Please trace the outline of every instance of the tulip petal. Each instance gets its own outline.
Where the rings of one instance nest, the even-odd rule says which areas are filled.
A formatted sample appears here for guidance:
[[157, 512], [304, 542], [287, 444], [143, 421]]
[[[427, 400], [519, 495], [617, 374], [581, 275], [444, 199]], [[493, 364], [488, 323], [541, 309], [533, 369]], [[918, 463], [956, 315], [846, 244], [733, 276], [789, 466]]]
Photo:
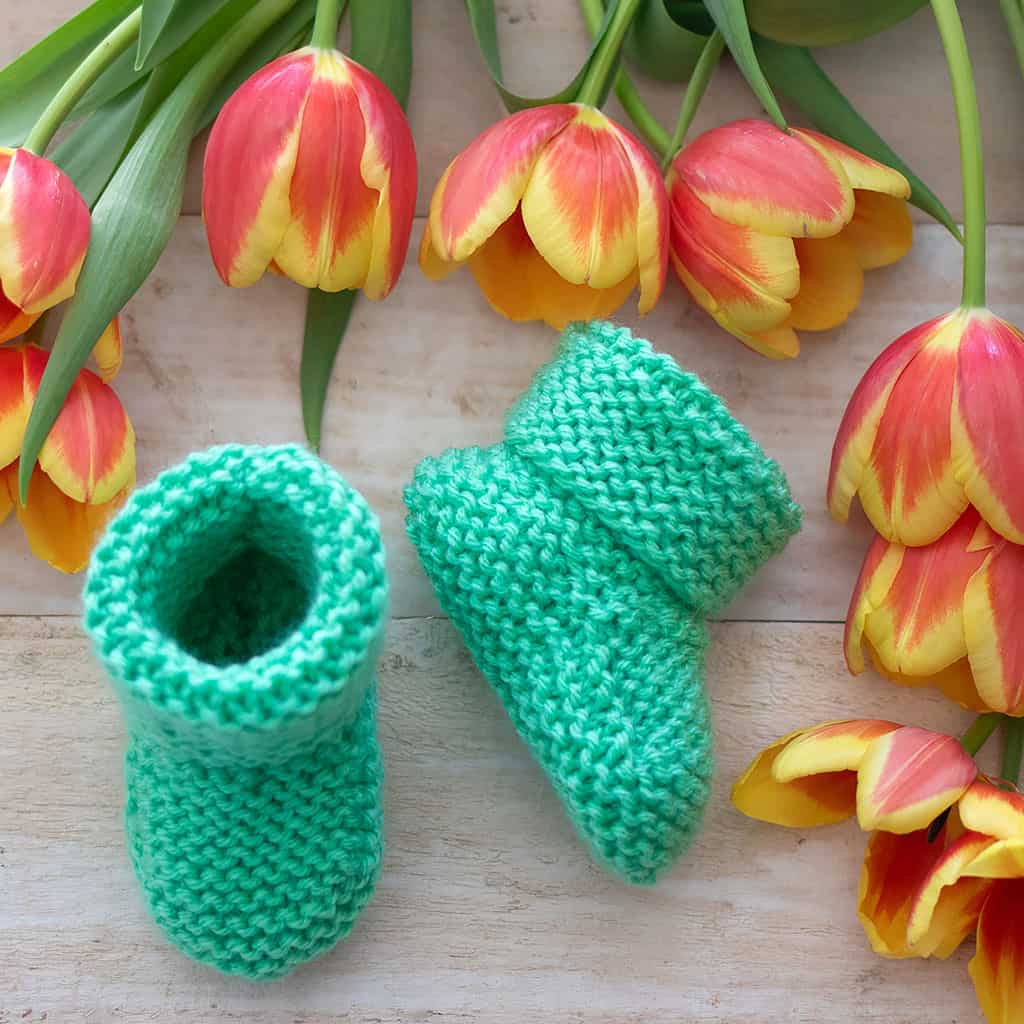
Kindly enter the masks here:
[[958, 811], [965, 828], [1001, 839], [1024, 837], [1024, 794], [999, 788], [986, 780], [977, 779], [958, 801]]
[[434, 246], [432, 234], [428, 223], [424, 229], [419, 249], [418, 261], [421, 270], [427, 278], [433, 281], [440, 281], [459, 268], [461, 264], [444, 260], [439, 254]]
[[1024, 883], [1015, 880], [998, 882], [994, 885], [981, 913], [978, 927], [976, 953], [967, 967], [975, 986], [977, 998], [988, 1024], [1020, 1024], [1024, 997], [1024, 929], [1020, 926], [1024, 917]]
[[78, 573], [87, 566], [91, 552], [110, 519], [123, 504], [134, 484], [134, 472], [121, 490], [105, 503], [85, 504], [68, 497], [38, 466], [33, 471], [26, 505], [17, 507], [17, 514], [34, 555], [64, 573]]
[[538, 156], [521, 200], [522, 219], [538, 252], [559, 275], [572, 284], [587, 284], [598, 289], [612, 286], [624, 280], [637, 266], [638, 209], [639, 197], [632, 166], [618, 140], [614, 127], [599, 111], [580, 106], [576, 117], [548, 142]]
[[795, 239], [795, 248], [800, 270], [800, 288], [790, 301], [791, 309], [787, 325], [800, 330], [828, 330], [842, 324], [859, 304], [863, 291], [863, 272], [854, 247], [843, 234], [823, 239]]
[[778, 782], [784, 783], [808, 776], [831, 772], [856, 770], [873, 740], [901, 728], [897, 723], [881, 720], [845, 720], [825, 723], [803, 731], [791, 740], [775, 759], [772, 769], [773, 778]]
[[[918, 936], [917, 944], [910, 941], [908, 927], [914, 912], [919, 909], [920, 891], [940, 869], [944, 855], [943, 841], [929, 842], [928, 831], [924, 829], [904, 835], [895, 835], [882, 831], [874, 832], [869, 839], [859, 885], [858, 915], [874, 951], [883, 956], [895, 958], [936, 955], [949, 956], [970, 932], [977, 917], [980, 886], [972, 882], [944, 901], [941, 918], [937, 920], [934, 905], [927, 921], [936, 925], [933, 931], [927, 928]], [[939, 902], [940, 886], [935, 895], [935, 904]]]
[[866, 554], [849, 604], [844, 634], [844, 653], [850, 674], [860, 674], [865, 668], [862, 646], [866, 620], [871, 613], [883, 603], [886, 597], [902, 561], [905, 549], [898, 545], [891, 545], [883, 538], [876, 535]]
[[365, 145], [360, 165], [360, 173], [366, 186], [379, 194], [373, 223], [371, 256], [364, 285], [365, 294], [372, 299], [381, 299], [390, 292], [403, 269], [415, 212], [417, 181], [416, 155], [412, 135], [404, 113], [392, 94], [378, 78], [351, 59], [347, 63], [353, 89], [359, 105], [365, 128]]
[[874, 669], [883, 677], [899, 685], [911, 688], [918, 688], [928, 686], [936, 688], [948, 699], [968, 710], [983, 713], [992, 710], [978, 693], [967, 657], [962, 659], [944, 669], [926, 676], [914, 676], [891, 671], [885, 667], [870, 644], [866, 644]]
[[89, 370], [81, 370], [72, 387], [65, 404], [40, 452], [39, 465], [58, 488], [74, 501], [86, 504], [106, 504], [127, 487], [135, 472], [135, 440], [133, 428], [115, 392]]
[[969, 500], [994, 529], [1016, 544], [1024, 544], [1024, 420], [1024, 337], [1012, 326], [986, 311], [975, 311], [968, 318], [958, 350], [956, 414], [953, 418], [953, 435], [957, 476]]
[[760, 753], [733, 786], [731, 797], [736, 808], [748, 817], [787, 827], [805, 828], [841, 822], [853, 815], [855, 808], [856, 775], [848, 771], [829, 772], [783, 783], [774, 779], [773, 768], [776, 758], [802, 732], [795, 732], [773, 744]]
[[964, 869], [964, 875], [969, 877], [995, 879], [1024, 878], [1024, 835], [1012, 838], [995, 840], [985, 847]]
[[907, 332], [891, 344], [875, 359], [854, 390], [840, 423], [833, 449], [827, 492], [829, 510], [834, 519], [843, 523], [847, 520], [851, 501], [864, 479], [871, 460], [880, 423], [888, 401], [904, 369], [930, 339], [953, 315], [931, 320]]
[[862, 268], [866, 270], [888, 266], [898, 261], [909, 251], [913, 240], [913, 225], [908, 206], [905, 200], [874, 192], [855, 190], [855, 206], [853, 218], [841, 234], [853, 245]]
[[17, 503], [17, 481], [19, 462], [16, 460], [9, 465], [0, 469], [0, 524], [4, 523]]
[[888, 397], [875, 434], [872, 452], [858, 491], [862, 507], [877, 531], [892, 540], [912, 546], [929, 544], [945, 534], [969, 505], [954, 459], [951, 419], [956, 386], [957, 354], [964, 317], [959, 315], [946, 320], [901, 372]]
[[917, 889], [911, 895], [904, 924], [905, 940], [916, 955], [947, 957], [972, 933], [990, 887], [982, 880], [962, 877], [965, 867], [992, 842], [990, 837], [969, 830], [945, 846], [940, 839], [928, 845], [932, 848], [925, 856], [928, 866]]
[[27, 314], [8, 299], [0, 286], [0, 344], [18, 337], [27, 331], [42, 313]]
[[123, 361], [123, 342], [120, 326], [120, 317], [115, 317], [110, 323], [97, 342], [93, 350], [93, 358], [96, 364], [102, 383], [108, 384], [115, 379], [120, 371]]
[[88, 245], [91, 223], [89, 210], [70, 178], [52, 162], [20, 148], [10, 155], [0, 186], [0, 281], [7, 299], [27, 314], [38, 314], [73, 295]]
[[313, 51], [308, 48], [278, 58], [249, 78], [226, 102], [212, 129], [205, 153], [203, 173], [203, 214], [212, 258], [219, 275], [229, 285], [242, 288], [253, 284], [263, 275], [278, 249], [290, 221], [290, 188], [298, 150], [302, 115], [314, 75], [315, 59]]
[[577, 115], [577, 108], [570, 104], [552, 104], [520, 111], [494, 124], [474, 140], [449, 166], [434, 192], [430, 206], [430, 225], [435, 249], [441, 258], [449, 262], [462, 262], [480, 247], [511, 215], [518, 206], [541, 149]]
[[687, 145], [673, 163], [677, 173], [715, 215], [731, 223], [776, 236], [823, 238], [837, 234], [853, 215], [855, 197], [839, 162], [795, 134], [787, 133], [765, 121], [750, 119], [730, 123], [706, 132]]
[[24, 345], [0, 350], [0, 466], [6, 467], [20, 455], [27, 420], [48, 358], [46, 353], [33, 346]]
[[945, 809], [955, 803], [977, 776], [977, 766], [958, 741], [953, 737], [910, 726], [904, 726], [873, 741], [864, 756], [858, 772], [857, 815], [862, 830], [882, 829], [899, 834], [906, 834], [927, 827]]
[[910, 198], [911, 190], [909, 182], [901, 172], [877, 161], [833, 138], [810, 129], [793, 129], [793, 133], [828, 154], [840, 163], [852, 188], [856, 190], [865, 190], [904, 200]]

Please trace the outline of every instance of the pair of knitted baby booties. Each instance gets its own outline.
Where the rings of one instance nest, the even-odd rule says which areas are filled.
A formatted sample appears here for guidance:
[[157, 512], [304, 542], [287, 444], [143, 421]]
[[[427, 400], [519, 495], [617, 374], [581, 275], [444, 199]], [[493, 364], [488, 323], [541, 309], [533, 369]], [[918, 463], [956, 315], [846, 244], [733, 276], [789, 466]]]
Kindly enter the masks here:
[[[85, 592], [86, 628], [123, 704], [128, 733], [126, 826], [132, 862], [155, 920], [185, 953], [225, 971], [255, 978], [278, 977], [344, 938], [373, 893], [382, 857], [381, 757], [376, 737], [373, 671], [386, 619], [387, 585], [379, 525], [363, 499], [326, 465], [302, 449], [231, 446], [193, 456], [134, 494], [95, 552]], [[699, 827], [711, 776], [711, 738], [702, 681], [705, 624], [800, 525], [782, 473], [698, 380], [622, 328], [593, 323], [570, 328], [557, 355], [508, 415], [503, 444], [453, 451], [421, 462], [407, 491], [408, 531], [440, 600], [520, 733], [548, 774], [577, 829], [601, 863], [630, 883], [651, 883], [680, 855]]]

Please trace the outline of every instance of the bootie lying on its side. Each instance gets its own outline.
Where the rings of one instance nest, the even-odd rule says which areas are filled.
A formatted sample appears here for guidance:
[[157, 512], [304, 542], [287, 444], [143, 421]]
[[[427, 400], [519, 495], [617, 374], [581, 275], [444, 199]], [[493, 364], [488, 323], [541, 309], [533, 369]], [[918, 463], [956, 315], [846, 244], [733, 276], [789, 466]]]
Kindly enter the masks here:
[[688, 847], [701, 822], [711, 776], [711, 738], [703, 680], [706, 617], [718, 613], [766, 559], [780, 551], [800, 526], [801, 510], [792, 500], [783, 474], [700, 381], [621, 327], [599, 323], [569, 327], [557, 357], [538, 373], [531, 387], [507, 416], [504, 443], [485, 449], [452, 450], [420, 463], [406, 494], [408, 532], [441, 603], [554, 785], [577, 829], [600, 861], [630, 883], [651, 884]]
[[111, 526], [94, 556], [85, 592], [86, 628], [122, 702], [128, 731], [126, 824], [132, 862], [155, 920], [185, 953], [224, 971], [258, 979], [277, 976], [331, 947], [347, 933], [373, 893], [382, 857], [381, 758], [376, 737], [373, 673], [386, 615], [387, 585], [378, 522], [362, 498], [329, 467], [302, 449], [228, 446], [193, 456], [135, 494]]

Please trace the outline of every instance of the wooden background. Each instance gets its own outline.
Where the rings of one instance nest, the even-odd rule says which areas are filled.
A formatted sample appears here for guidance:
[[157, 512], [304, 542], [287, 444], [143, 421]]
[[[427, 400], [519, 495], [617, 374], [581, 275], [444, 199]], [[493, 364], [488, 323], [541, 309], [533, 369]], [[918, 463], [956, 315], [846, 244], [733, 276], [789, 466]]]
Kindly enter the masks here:
[[[969, 948], [946, 963], [885, 961], [871, 954], [854, 912], [863, 837], [852, 825], [799, 834], [756, 824], [734, 813], [726, 799], [731, 782], [757, 748], [798, 725], [844, 715], [880, 716], [959, 731], [967, 716], [929, 693], [900, 691], [875, 678], [849, 679], [840, 656], [841, 621], [869, 532], [862, 521], [843, 529], [826, 519], [822, 494], [832, 436], [850, 390], [875, 354], [898, 333], [958, 301], [959, 249], [939, 227], [921, 222], [911, 254], [899, 267], [869, 274], [862, 307], [843, 329], [808, 339], [798, 362], [769, 364], [732, 341], [689, 303], [675, 281], [640, 331], [710, 383], [785, 469], [806, 512], [806, 529], [714, 626], [708, 675], [717, 741], [717, 785], [704, 833], [670, 877], [654, 890], [629, 890], [593, 866], [544, 780], [439, 610], [402, 530], [401, 490], [417, 460], [446, 447], [498, 439], [502, 412], [552, 350], [555, 335], [543, 327], [506, 324], [488, 310], [466, 274], [432, 285], [411, 265], [385, 304], [360, 301], [334, 376], [323, 454], [362, 490], [383, 518], [393, 583], [394, 617], [380, 671], [380, 729], [387, 762], [387, 859], [378, 894], [347, 943], [280, 982], [253, 986], [196, 966], [166, 944], [144, 912], [126, 856], [121, 825], [123, 732], [113, 697], [89, 655], [78, 622], [79, 578], [62, 578], [30, 558], [16, 524], [0, 535], [0, 1022], [324, 1024], [328, 1021], [417, 1022], [838, 1022], [949, 1024], [981, 1020], [966, 971]], [[126, 314], [127, 361], [117, 387], [137, 427], [142, 480], [197, 448], [225, 441], [276, 442], [301, 439], [297, 384], [304, 293], [275, 278], [242, 293], [222, 287], [208, 260], [193, 174], [185, 214], [162, 261]], [[828, 71], [959, 215], [955, 130], [945, 72], [927, 11], [879, 38], [820, 54]], [[1021, 109], [1024, 94], [994, 0], [963, 0], [983, 108], [991, 217], [990, 302], [1004, 316], [1022, 322]], [[473, 45], [460, 0], [421, 0], [416, 6], [416, 63], [411, 117], [421, 161], [420, 215], [447, 160], [501, 113]], [[587, 50], [582, 22], [571, 0], [507, 0], [498, 6], [509, 84], [534, 92], [563, 85]], [[0, 65], [80, 8], [80, 0], [7, 0], [0, 11]], [[757, 111], [733, 68], [722, 66], [698, 117], [698, 128]], [[646, 91], [667, 124], [675, 114], [677, 88], [651, 85]]]

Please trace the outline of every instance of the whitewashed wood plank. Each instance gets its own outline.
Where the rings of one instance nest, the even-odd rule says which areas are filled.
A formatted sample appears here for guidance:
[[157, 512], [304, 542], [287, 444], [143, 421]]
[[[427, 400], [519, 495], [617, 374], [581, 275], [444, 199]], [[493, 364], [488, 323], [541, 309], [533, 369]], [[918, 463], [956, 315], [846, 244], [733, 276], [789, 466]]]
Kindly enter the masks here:
[[[452, 446], [490, 443], [500, 437], [502, 414], [553, 350], [556, 335], [543, 326], [509, 324], [488, 309], [466, 270], [439, 284], [427, 281], [411, 261], [393, 297], [381, 304], [360, 300], [336, 368], [325, 426], [324, 455], [363, 491], [382, 517], [392, 573], [395, 615], [434, 614], [438, 607], [404, 533], [401, 493], [418, 459]], [[805, 353], [794, 362], [773, 363], [756, 356], [721, 332], [672, 281], [659, 307], [636, 329], [707, 380], [789, 475], [794, 493], [807, 512], [804, 530], [727, 612], [730, 619], [841, 620], [870, 534], [863, 521], [845, 529], [829, 521], [824, 511], [823, 491], [834, 431], [851, 390], [873, 357], [902, 330], [957, 303], [959, 249], [939, 227], [922, 225], [913, 253], [899, 266], [869, 274], [863, 303], [846, 326], [822, 337], [805, 336]], [[266, 443], [302, 440], [297, 386], [304, 292], [271, 275], [249, 291], [223, 288], [211, 268], [200, 220], [184, 217], [163, 259], [125, 317], [126, 363], [117, 387], [137, 427], [141, 480], [201, 447], [231, 441]], [[12, 520], [0, 530], [0, 614], [75, 613], [80, 580], [60, 577], [28, 556], [19, 529]], [[1003, 314], [1024, 323], [1024, 297], [1020, 292], [1022, 228], [994, 230], [991, 251], [991, 302]], [[625, 322], [637, 325], [636, 315], [626, 311]]]
[[[820, 61], [870, 121], [926, 179], [958, 217], [961, 210], [955, 124], [941, 49], [926, 9], [893, 29], [866, 42], [821, 50]], [[461, 0], [432, 0], [415, 6], [415, 72], [410, 114], [420, 159], [419, 212], [425, 213], [432, 188], [450, 159], [474, 136], [503, 113], [472, 39]], [[1016, 100], [1024, 89], [996, 3], [962, 3], [977, 76], [983, 116], [992, 221], [1022, 223], [1019, 170], [1024, 156], [1024, 129]], [[508, 0], [497, 7], [508, 85], [537, 96], [559, 89], [572, 77], [587, 52], [587, 37], [575, 0]], [[0, 11], [0, 66], [80, 8], [83, 0], [60, 0], [38, 5], [19, 0]], [[719, 72], [694, 125], [694, 132], [736, 117], [757, 113], [757, 105], [735, 69], [726, 63]], [[644, 81], [643, 89], [653, 109], [668, 127], [674, 122], [681, 86]], [[185, 209], [193, 213], [199, 209], [199, 151], [193, 157]], [[608, 109], [620, 112], [614, 101]]]
[[669, 878], [652, 890], [628, 889], [592, 865], [545, 781], [446, 621], [393, 621], [380, 669], [381, 733], [387, 765], [385, 868], [377, 897], [343, 947], [279, 982], [253, 986], [198, 967], [167, 946], [145, 914], [123, 847], [121, 749], [123, 740], [117, 707], [75, 624], [65, 619], [0, 619], [0, 773], [3, 813], [0, 853], [0, 1022], [245, 1022], [252, 1024], [343, 1021], [527, 1024], [561, 1021], [650, 1024], [768, 1022], [926, 1024], [981, 1021], [966, 972], [967, 948], [948, 962], [882, 961], [870, 952], [854, 912], [863, 837], [853, 825], [795, 833], [747, 821], [729, 806], [728, 787], [756, 749], [794, 727], [847, 714], [894, 718], [959, 731], [966, 716], [931, 693], [900, 690], [874, 678], [853, 683], [843, 675], [838, 626], [735, 624], [714, 626], [708, 674], [716, 728], [717, 784], [705, 831]]

